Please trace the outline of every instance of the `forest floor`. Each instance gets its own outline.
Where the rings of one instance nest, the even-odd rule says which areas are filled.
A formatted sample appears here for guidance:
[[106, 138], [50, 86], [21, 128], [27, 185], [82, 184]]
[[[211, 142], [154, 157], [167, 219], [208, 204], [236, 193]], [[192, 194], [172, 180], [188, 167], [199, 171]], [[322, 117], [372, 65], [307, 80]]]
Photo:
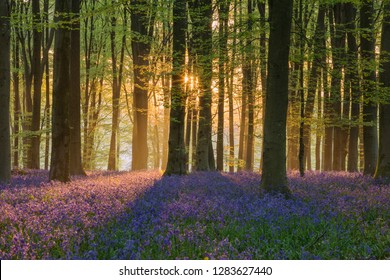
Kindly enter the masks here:
[[87, 177], [74, 177], [71, 183], [48, 182], [48, 174], [44, 171], [27, 171], [14, 175], [10, 184], [0, 186], [0, 259], [390, 259], [390, 185], [359, 174], [308, 172], [304, 178], [295, 173], [289, 174], [289, 184], [294, 197], [289, 200], [279, 197], [264, 195], [259, 190], [260, 174], [246, 172], [236, 173], [200, 172], [181, 177], [177, 176], [163, 177], [157, 171], [131, 172], [93, 172]]

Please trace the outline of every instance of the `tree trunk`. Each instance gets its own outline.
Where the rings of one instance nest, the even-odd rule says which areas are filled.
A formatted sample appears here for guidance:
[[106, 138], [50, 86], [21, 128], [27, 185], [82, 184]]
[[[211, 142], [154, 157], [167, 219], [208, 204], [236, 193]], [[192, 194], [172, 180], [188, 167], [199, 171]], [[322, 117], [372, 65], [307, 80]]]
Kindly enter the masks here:
[[347, 3], [345, 9], [346, 13], [347, 31], [347, 41], [348, 47], [347, 56], [348, 66], [346, 72], [349, 82], [351, 105], [351, 116], [349, 128], [348, 156], [347, 161], [347, 170], [350, 172], [358, 172], [358, 150], [359, 120], [359, 115], [360, 107], [359, 109], [360, 97], [359, 82], [358, 63], [357, 65], [358, 57], [358, 49], [355, 35], [354, 35], [356, 28], [355, 22], [356, 14], [356, 9], [352, 3]]
[[45, 124], [46, 131], [45, 148], [45, 159], [44, 166], [45, 170], [49, 170], [49, 161], [50, 141], [50, 130], [51, 126], [50, 117], [50, 77], [49, 66], [48, 63], [45, 67], [45, 75], [46, 91], [45, 98], [46, 96], [45, 107], [45, 115], [46, 119]]
[[373, 15], [374, 17], [373, 8], [373, 0], [363, 0], [360, 12], [360, 25], [362, 34], [360, 39], [361, 43], [361, 56], [363, 65], [362, 70], [363, 74], [362, 85], [363, 99], [364, 97], [363, 108], [363, 124], [364, 122], [363, 131], [364, 153], [364, 174], [369, 175], [374, 175], [378, 156], [378, 144], [377, 121], [377, 106], [374, 100], [376, 77], [375, 70], [373, 67], [375, 60], [375, 44]]
[[[260, 66], [260, 71], [262, 99], [262, 130], [264, 126], [265, 111], [266, 89], [266, 84], [267, 74], [266, 70], [267, 66], [267, 62], [266, 37], [266, 24], [267, 20], [266, 15], [266, 5], [265, 1], [257, 0], [258, 9], [260, 14], [260, 46], [259, 50], [260, 54], [259, 60]], [[260, 160], [260, 165], [259, 169], [262, 170], [263, 162], [262, 156]], [[263, 153], [264, 145], [262, 140], [261, 151], [261, 156]]]
[[248, 8], [248, 13], [247, 28], [248, 36], [246, 44], [246, 58], [244, 72], [244, 79], [246, 79], [248, 108], [248, 119], [247, 134], [245, 164], [245, 169], [249, 171], [253, 171], [254, 142], [254, 109], [255, 105], [254, 92], [255, 88], [256, 88], [254, 79], [253, 54], [251, 33], [253, 32], [253, 12], [252, 1], [254, 0], [249, 0], [247, 10]]
[[342, 112], [342, 106], [341, 108], [342, 101], [341, 86], [343, 65], [342, 61], [345, 54], [345, 33], [344, 26], [345, 22], [344, 9], [344, 4], [340, 3], [336, 3], [333, 8], [334, 21], [331, 25], [331, 30], [333, 26], [334, 31], [332, 33], [332, 50], [333, 66], [331, 84], [332, 111], [333, 131], [334, 135], [333, 142], [333, 157], [332, 170], [339, 171], [341, 170], [342, 162]]
[[218, 88], [218, 117], [217, 140], [217, 170], [223, 171], [224, 165], [224, 121], [225, 89], [226, 65], [228, 56], [227, 55], [228, 24], [228, 14], [229, 4], [230, 0], [224, 0], [219, 2], [218, 10], [219, 16], [219, 54], [218, 69], [219, 73], [218, 80], [219, 83]]
[[4, 1], [0, 1], [0, 109], [0, 141], [1, 145], [0, 152], [0, 183], [9, 181], [11, 177], [11, 153], [10, 130], [10, 57], [10, 5], [9, 1], [2, 0]]
[[211, 90], [212, 72], [212, 0], [196, 0], [194, 2], [195, 6], [191, 7], [193, 20], [193, 26], [196, 27], [194, 31], [194, 39], [195, 49], [198, 55], [197, 70], [199, 74], [200, 91], [199, 104], [200, 110], [199, 114], [198, 135], [196, 150], [196, 169], [200, 171], [208, 171], [213, 169], [214, 156], [211, 152], [211, 135], [212, 123], [211, 114], [212, 94]]
[[288, 197], [290, 196], [290, 191], [287, 185], [286, 164], [286, 124], [288, 101], [288, 81], [289, 72], [288, 65], [289, 59], [290, 33], [292, 14], [292, 1], [286, 0], [277, 1], [269, 0], [270, 29], [269, 46], [268, 70], [266, 108], [264, 126], [264, 140], [263, 167], [261, 187], [268, 192], [275, 193], [281, 193]]
[[[47, 62], [44, 66], [45, 78], [45, 87], [46, 85], [45, 94], [45, 127], [46, 131], [45, 136], [45, 153], [44, 168], [45, 170], [49, 170], [49, 163], [50, 141], [50, 124], [51, 126], [50, 117], [50, 76], [49, 65], [48, 60]], [[44, 3], [44, 16], [45, 24], [47, 24], [47, 27], [45, 29], [46, 45], [49, 45], [50, 36], [49, 35], [51, 32], [48, 26], [49, 21], [49, 17], [48, 13], [49, 9], [49, 0], [45, 0]]]
[[143, 0], [133, 0], [131, 3], [131, 29], [134, 35], [131, 42], [132, 46], [134, 80], [133, 99], [134, 122], [133, 131], [132, 154], [132, 170], [136, 170], [147, 169], [148, 157], [147, 133], [148, 121], [148, 80], [149, 78], [147, 73], [149, 65], [149, 57], [151, 46], [150, 38], [153, 33], [153, 22], [149, 22], [148, 18], [147, 9], [142, 5], [147, 5], [147, 1]]
[[170, 122], [168, 158], [167, 168], [164, 175], [179, 174], [179, 175], [186, 174], [186, 153], [184, 140], [185, 104], [186, 97], [185, 90], [185, 54], [186, 50], [185, 43], [187, 25], [186, 0], [175, 0], [173, 3], [173, 59], [171, 101]]
[[316, 157], [315, 170], [320, 171], [322, 167], [321, 147], [322, 139], [323, 139], [322, 134], [322, 128], [321, 130], [319, 125], [320, 121], [322, 121], [323, 117], [322, 112], [323, 114], [323, 109], [322, 105], [323, 103], [323, 99], [321, 95], [322, 89], [322, 80], [320, 75], [318, 76], [317, 95], [317, 121], [318, 121], [316, 129], [316, 140], [315, 153]]
[[[310, 148], [311, 124], [312, 123], [311, 119], [313, 115], [315, 102], [315, 98], [318, 86], [317, 85], [317, 81], [319, 81], [320, 73], [320, 65], [319, 61], [323, 61], [325, 54], [326, 56], [324, 43], [325, 29], [324, 21], [325, 15], [325, 9], [324, 5], [320, 5], [317, 20], [316, 28], [313, 39], [313, 53], [314, 57], [312, 61], [312, 65], [309, 76], [308, 87], [308, 92], [306, 100], [304, 117], [305, 121], [303, 134], [304, 140], [304, 154], [308, 157], [311, 152]], [[318, 90], [318, 94], [320, 95], [322, 91]], [[318, 100], [322, 99], [319, 96]], [[321, 116], [317, 116], [318, 119]], [[316, 153], [317, 156], [317, 150]]]
[[81, 145], [81, 127], [80, 129], [81, 119], [80, 105], [81, 99], [80, 76], [80, 23], [79, 19], [80, 7], [80, 0], [72, 0], [72, 7], [73, 19], [71, 34], [71, 49], [70, 74], [71, 84], [69, 100], [70, 104], [69, 109], [70, 137], [70, 175], [85, 175], [82, 164]]
[[54, 58], [53, 63], [54, 67], [53, 98], [52, 123], [52, 146], [50, 170], [49, 176], [50, 180], [56, 180], [66, 182], [70, 180], [69, 164], [70, 126], [69, 125], [69, 107], [70, 85], [71, 39], [71, 27], [69, 23], [71, 10], [71, 0], [56, 0], [55, 9], [57, 15], [56, 22], [62, 22], [55, 32]]
[[[12, 166], [15, 170], [19, 168], [19, 155], [20, 147], [19, 148], [20, 141], [19, 143], [20, 135], [19, 137], [20, 129], [20, 117], [21, 113], [20, 98], [20, 86], [19, 88], [20, 78], [19, 71], [14, 71], [13, 76], [13, 89], [14, 93], [13, 110], [14, 119], [13, 132], [14, 136], [13, 147], [13, 161]], [[14, 69], [19, 69], [20, 65], [19, 41], [14, 40], [13, 45], [13, 63]]]
[[41, 111], [40, 113], [41, 105], [41, 90], [42, 86], [41, 65], [41, 59], [42, 33], [40, 25], [40, 5], [39, 0], [32, 0], [33, 26], [33, 55], [32, 60], [31, 67], [33, 78], [33, 105], [31, 127], [32, 134], [31, 139], [31, 157], [29, 160], [28, 167], [34, 169], [40, 169], [40, 129]]
[[[117, 20], [115, 14], [111, 18], [111, 27], [112, 29], [110, 33], [111, 52], [112, 68], [113, 81], [112, 82], [112, 119], [111, 134], [109, 155], [108, 162], [108, 170], [118, 170], [118, 154], [117, 156], [119, 138], [118, 135], [120, 104], [120, 96], [122, 68], [124, 55], [125, 41], [125, 34], [122, 38], [122, 43], [119, 70], [117, 65], [116, 42], [116, 32]], [[123, 25], [127, 24], [126, 19]], [[111, 4], [115, 4], [114, 0]], [[125, 13], [126, 16], [126, 10]]]
[[[390, 105], [388, 103], [380, 105], [379, 132], [379, 153], [378, 162], [375, 175], [376, 178], [382, 177], [383, 178], [390, 179], [390, 144], [389, 146], [390, 138]], [[388, 101], [389, 96], [390, 82], [390, 62], [389, 58], [390, 50], [390, 5], [388, 2], [384, 7], [384, 16], [382, 30], [380, 63], [382, 71], [380, 72], [379, 79], [382, 89], [385, 93], [384, 96], [386, 96], [386, 101]]]

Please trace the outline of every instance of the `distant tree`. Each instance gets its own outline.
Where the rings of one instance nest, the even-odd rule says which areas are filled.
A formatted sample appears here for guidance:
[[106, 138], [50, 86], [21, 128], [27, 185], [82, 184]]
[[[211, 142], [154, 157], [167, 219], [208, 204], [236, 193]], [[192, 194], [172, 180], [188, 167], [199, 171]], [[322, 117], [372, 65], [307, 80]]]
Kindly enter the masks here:
[[381, 47], [380, 62], [381, 70], [379, 76], [379, 80], [386, 98], [385, 103], [380, 105], [379, 126], [379, 152], [378, 163], [376, 169], [375, 177], [383, 177], [390, 178], [390, 144], [389, 146], [390, 138], [390, 105], [389, 101], [390, 93], [390, 4], [388, 1], [384, 7], [384, 14], [381, 38]]
[[11, 154], [10, 131], [10, 40], [10, 11], [11, 9], [9, 1], [3, 0], [0, 3], [0, 109], [0, 141], [1, 145], [0, 150], [0, 182], [6, 182], [10, 180], [11, 174]]
[[[308, 156], [311, 152], [310, 145], [310, 141], [312, 130], [311, 124], [314, 111], [315, 103], [315, 98], [319, 79], [321, 71], [320, 64], [322, 57], [326, 55], [324, 42], [325, 28], [324, 20], [325, 18], [325, 10], [326, 10], [324, 5], [320, 5], [316, 24], [316, 28], [313, 37], [313, 41], [312, 45], [313, 51], [313, 56], [312, 63], [308, 79], [308, 90], [305, 107], [304, 113], [304, 117], [305, 121], [303, 128], [304, 154], [307, 160], [308, 170], [310, 167], [309, 156]], [[302, 165], [300, 170], [304, 169]]]
[[70, 78], [71, 46], [71, 30], [70, 21], [72, 9], [72, 0], [56, 0], [55, 4], [56, 18], [56, 23], [54, 53], [54, 58], [53, 62], [54, 68], [53, 98], [52, 121], [52, 146], [50, 170], [49, 179], [65, 182], [70, 181], [69, 156], [70, 137], [69, 116], [69, 102], [71, 85]]
[[[112, 68], [112, 76], [113, 74], [112, 83], [112, 123], [109, 155], [108, 164], [108, 170], [118, 170], [118, 155], [119, 131], [120, 103], [120, 95], [122, 80], [123, 67], [126, 39], [126, 34], [127, 33], [123, 32], [120, 51], [119, 60], [118, 59], [116, 39], [117, 16], [113, 13], [111, 20], [111, 27], [112, 29], [110, 33], [111, 52]], [[124, 15], [124, 26], [128, 25], [127, 24], [127, 15], [125, 10]], [[116, 1], [112, 0], [113, 7]]]
[[173, 5], [173, 51], [172, 64], [173, 62], [172, 75], [171, 102], [170, 119], [170, 126], [168, 146], [168, 160], [165, 175], [177, 174], [181, 175], [187, 173], [186, 162], [186, 152], [184, 138], [185, 110], [185, 102], [186, 98], [185, 89], [185, 70], [186, 40], [187, 19], [186, 6], [186, 0], [174, 0]]
[[261, 187], [266, 191], [272, 193], [281, 193], [287, 197], [291, 195], [287, 184], [286, 165], [286, 124], [288, 100], [289, 55], [290, 41], [290, 32], [292, 16], [292, 7], [293, 1], [289, 0], [279, 0], [281, 1], [269, 0], [269, 13], [270, 29], [268, 67], [267, 90], [265, 114], [264, 127], [264, 140], [263, 167]]
[[[92, 13], [88, 16], [83, 18], [82, 39], [83, 37], [83, 58], [81, 61], [85, 63], [84, 68], [85, 74], [84, 74], [82, 103], [83, 131], [83, 153], [82, 162], [85, 169], [90, 170], [95, 169], [96, 155], [96, 150], [95, 146], [98, 123], [100, 119], [100, 114], [102, 109], [104, 80], [106, 72], [106, 61], [108, 61], [107, 40], [106, 30], [104, 28], [106, 25], [106, 16], [99, 13]], [[99, 2], [95, 0], [82, 2], [83, 8], [89, 11], [94, 11], [100, 8]]]
[[332, 61], [333, 67], [331, 77], [331, 84], [332, 114], [331, 119], [333, 123], [333, 153], [332, 170], [339, 171], [342, 169], [342, 163], [345, 159], [343, 156], [344, 152], [342, 148], [342, 108], [341, 104], [343, 103], [341, 90], [342, 74], [344, 64], [343, 58], [345, 57], [345, 18], [344, 3], [337, 3], [333, 5], [332, 13], [333, 17], [330, 18], [331, 38]]

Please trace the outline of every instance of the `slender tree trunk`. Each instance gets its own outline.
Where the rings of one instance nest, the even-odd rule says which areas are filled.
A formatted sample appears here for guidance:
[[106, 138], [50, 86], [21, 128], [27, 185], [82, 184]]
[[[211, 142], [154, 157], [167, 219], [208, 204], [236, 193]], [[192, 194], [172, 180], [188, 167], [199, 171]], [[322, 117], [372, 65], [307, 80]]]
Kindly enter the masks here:
[[81, 115], [80, 108], [81, 104], [80, 71], [80, 23], [79, 19], [80, 7], [80, 0], [72, 0], [72, 8], [73, 18], [71, 34], [71, 50], [70, 73], [71, 84], [69, 100], [70, 104], [69, 109], [70, 137], [70, 175], [85, 175], [82, 164], [81, 145]]
[[334, 5], [333, 11], [334, 19], [332, 38], [332, 50], [333, 66], [331, 84], [331, 94], [333, 101], [332, 105], [333, 109], [334, 135], [333, 142], [333, 163], [332, 169], [340, 172], [342, 164], [342, 120], [342, 109], [341, 105], [342, 101], [341, 87], [343, 64], [342, 59], [345, 55], [345, 33], [344, 26], [345, 22], [344, 9], [344, 4], [338, 3]]
[[29, 159], [28, 167], [34, 169], [40, 169], [40, 138], [41, 100], [41, 89], [42, 85], [41, 68], [41, 59], [42, 33], [40, 25], [41, 16], [40, 15], [40, 5], [39, 0], [32, 0], [33, 26], [33, 52], [32, 63], [31, 67], [33, 78], [33, 105], [31, 127], [32, 134], [31, 139], [31, 156]]
[[0, 2], [0, 109], [0, 141], [1, 145], [0, 152], [0, 183], [9, 181], [11, 177], [11, 153], [10, 130], [10, 58], [10, 2], [4, 0]]
[[[169, 128], [170, 106], [170, 75], [164, 72], [162, 76], [163, 99], [164, 111], [163, 115], [164, 119], [163, 123], [163, 129], [162, 152], [162, 165], [161, 169], [166, 171], [166, 167], [168, 158], [168, 148]], [[170, 33], [171, 28], [169, 18], [167, 15], [167, 19], [163, 21], [163, 30], [162, 41], [166, 42]], [[169, 59], [171, 50], [168, 45], [166, 52], [163, 56], [162, 61], [163, 65], [169, 64]], [[171, 10], [170, 1], [164, 4], [166, 5], [165, 8], [169, 11]]]
[[57, 15], [56, 22], [63, 22], [57, 28], [55, 32], [54, 59], [53, 61], [54, 67], [53, 100], [52, 121], [52, 146], [50, 170], [49, 176], [50, 180], [56, 180], [66, 182], [70, 180], [69, 164], [70, 126], [69, 125], [69, 107], [70, 85], [71, 40], [71, 32], [69, 24], [72, 0], [56, 0], [55, 9]]
[[[237, 171], [241, 171], [245, 166], [245, 147], [246, 145], [245, 140], [247, 139], [246, 135], [247, 129], [246, 131], [247, 119], [247, 81], [246, 77], [247, 73], [245, 62], [246, 62], [246, 57], [244, 47], [246, 43], [245, 37], [241, 37], [239, 41], [242, 65], [243, 74], [242, 83], [241, 106], [240, 117], [240, 123], [238, 155], [238, 162]], [[239, 24], [238, 33], [243, 33], [244, 32], [243, 28], [244, 24], [243, 19], [243, 2], [239, 1]]]
[[45, 170], [49, 170], [49, 161], [50, 141], [50, 124], [51, 126], [50, 119], [50, 78], [49, 65], [48, 63], [45, 67], [45, 74], [46, 92], [45, 111], [46, 119], [45, 126], [46, 130], [45, 153], [45, 159], [44, 166]]
[[23, 138], [23, 166], [26, 168], [30, 168], [30, 166], [32, 155], [31, 142], [32, 138], [30, 134], [31, 130], [32, 113], [33, 109], [32, 88], [32, 82], [33, 76], [31, 66], [32, 68], [31, 61], [32, 56], [31, 47], [31, 37], [32, 39], [31, 31], [25, 31], [24, 24], [26, 24], [26, 20], [30, 11], [28, 7], [30, 5], [30, 1], [26, 2], [21, 1], [16, 3], [19, 16], [16, 26], [17, 25], [15, 32], [20, 43], [20, 50], [22, 61], [23, 69], [24, 69], [23, 73], [24, 87], [22, 101], [22, 124], [24, 133]]
[[[46, 132], [45, 137], [45, 155], [44, 166], [45, 170], [49, 170], [49, 163], [50, 141], [50, 124], [51, 126], [50, 119], [50, 76], [49, 65], [48, 60], [47, 62], [44, 66], [45, 78], [45, 125]], [[45, 0], [44, 3], [44, 17], [45, 23], [47, 26], [45, 29], [46, 45], [49, 45], [50, 36], [49, 36], [51, 32], [48, 26], [49, 21], [49, 17], [48, 13], [49, 9], [49, 0]]]
[[224, 0], [219, 2], [218, 12], [219, 14], [219, 56], [218, 67], [219, 75], [218, 79], [219, 85], [218, 94], [218, 118], [217, 141], [217, 170], [223, 171], [224, 163], [224, 124], [225, 96], [225, 92], [226, 60], [228, 58], [227, 54], [228, 22], [228, 12], [229, 4], [230, 0]]
[[171, 99], [170, 124], [169, 141], [169, 147], [167, 168], [164, 175], [178, 174], [181, 175], [187, 173], [186, 164], [186, 155], [184, 139], [185, 105], [186, 96], [185, 95], [185, 83], [184, 79], [185, 73], [185, 42], [187, 25], [186, 0], [175, 0], [173, 3], [173, 67]]
[[290, 196], [290, 191], [287, 185], [286, 164], [286, 124], [288, 101], [288, 81], [289, 70], [288, 65], [289, 59], [290, 33], [292, 14], [292, 1], [288, 0], [281, 0], [279, 1], [269, 0], [270, 18], [270, 27], [269, 50], [268, 69], [267, 90], [264, 135], [264, 151], [263, 158], [264, 162], [262, 177], [261, 187], [268, 192], [275, 193], [281, 193], [288, 197]]
[[[122, 65], [123, 65], [124, 50], [125, 46], [122, 38], [122, 44], [119, 70], [117, 65], [116, 42], [116, 31], [117, 21], [116, 16], [111, 16], [111, 27], [112, 29], [110, 33], [111, 52], [112, 68], [113, 81], [112, 86], [112, 111], [113, 109], [112, 118], [111, 134], [109, 155], [108, 164], [108, 170], [118, 170], [118, 157], [117, 153], [119, 140], [118, 137], [119, 117], [120, 91], [121, 86], [120, 81]], [[112, 1], [112, 5], [116, 2]]]
[[169, 87], [169, 80], [168, 75], [164, 74], [162, 78], [163, 93], [164, 107], [164, 116], [163, 133], [162, 154], [162, 165], [161, 169], [166, 170], [167, 163], [168, 159], [168, 147], [169, 129], [170, 103], [169, 98], [170, 100]]
[[[262, 103], [262, 121], [264, 123], [265, 113], [266, 88], [267, 71], [266, 73], [267, 64], [267, 60], [266, 39], [266, 22], [267, 20], [265, 12], [266, 12], [266, 1], [257, 0], [258, 9], [260, 14], [260, 47], [259, 49], [260, 55], [259, 59], [260, 63], [260, 77], [261, 81]], [[263, 163], [263, 159], [261, 156], [260, 162], [260, 170], [262, 170]], [[264, 150], [264, 145], [262, 140], [261, 151], [261, 155], [263, 154]], [[263, 130], [264, 125], [262, 122], [262, 128]]]
[[[390, 138], [390, 106], [387, 102], [387, 104], [380, 104], [379, 133], [379, 153], [378, 162], [375, 175], [376, 178], [382, 177], [383, 178], [390, 178], [390, 144], [389, 146]], [[384, 17], [382, 29], [380, 63], [382, 71], [380, 72], [379, 79], [382, 88], [386, 93], [388, 99], [388, 95], [390, 87], [390, 62], [389, 58], [390, 50], [390, 3], [386, 3], [384, 7]]]
[[300, 117], [299, 102], [299, 91], [296, 89], [299, 87], [298, 85], [299, 63], [294, 63], [290, 70], [291, 76], [290, 74], [291, 88], [289, 92], [288, 117], [287, 123], [288, 127], [287, 126], [288, 139], [287, 137], [288, 145], [288, 169], [293, 170], [299, 170], [299, 161], [298, 157], [299, 153], [299, 126], [297, 121]]
[[233, 93], [235, 66], [235, 60], [237, 45], [237, 26], [236, 22], [237, 18], [237, 0], [234, 0], [233, 7], [233, 18], [234, 22], [233, 26], [234, 26], [232, 42], [232, 52], [230, 62], [229, 76], [228, 89], [229, 114], [229, 168], [229, 172], [234, 172], [235, 168], [235, 157], [234, 124], [233, 97]]
[[[327, 66], [327, 57], [323, 57], [323, 59], [321, 62], [323, 66], [322, 78], [324, 94], [324, 124], [325, 128], [323, 150], [323, 171], [332, 171], [333, 153], [333, 137], [332, 114], [332, 100], [331, 91], [329, 87], [328, 80], [328, 74], [329, 70]], [[324, 37], [323, 45], [327, 46]]]
[[247, 46], [246, 57], [246, 66], [244, 69], [244, 80], [246, 77], [247, 94], [248, 100], [248, 122], [247, 133], [246, 150], [245, 165], [245, 169], [249, 171], [253, 171], [254, 142], [254, 112], [255, 102], [254, 98], [255, 82], [253, 77], [254, 73], [253, 60], [252, 39], [250, 34], [253, 32], [253, 8], [252, 1], [254, 0], [249, 0], [247, 10], [248, 8], [248, 13], [247, 28], [248, 36], [246, 44]]
[[[312, 129], [311, 126], [311, 119], [314, 112], [315, 98], [318, 86], [317, 85], [317, 81], [319, 81], [320, 73], [320, 65], [319, 61], [322, 61], [324, 56], [326, 55], [325, 51], [325, 47], [322, 43], [324, 42], [325, 30], [324, 20], [325, 16], [325, 9], [324, 5], [320, 5], [317, 20], [316, 28], [315, 33], [313, 39], [313, 51], [314, 57], [312, 62], [312, 66], [310, 71], [308, 85], [308, 92], [306, 100], [304, 117], [306, 121], [303, 127], [304, 147], [304, 153], [307, 158], [310, 154], [310, 138]], [[321, 95], [321, 91], [318, 90], [319, 95]], [[319, 96], [318, 100], [322, 100]], [[308, 163], [308, 169], [310, 164]]]
[[318, 76], [317, 95], [317, 117], [316, 138], [316, 142], [315, 153], [316, 157], [315, 170], [320, 171], [322, 167], [321, 153], [322, 133], [322, 128], [321, 130], [319, 124], [323, 117], [322, 112], [323, 114], [323, 109], [322, 105], [323, 103], [323, 99], [321, 95], [322, 89], [322, 80], [320, 75]]
[[[14, 71], [13, 76], [13, 87], [14, 95], [13, 110], [14, 118], [13, 123], [14, 121], [13, 130], [14, 135], [13, 148], [13, 162], [12, 166], [15, 170], [19, 168], [19, 153], [20, 149], [19, 145], [20, 121], [21, 110], [20, 101], [20, 86], [19, 88], [20, 78], [19, 71]], [[13, 63], [14, 69], [19, 69], [20, 65], [19, 42], [16, 40], [14, 40], [13, 48]]]
[[352, 3], [347, 3], [346, 6], [347, 38], [348, 50], [347, 54], [348, 66], [346, 73], [349, 79], [349, 83], [351, 104], [351, 119], [349, 127], [348, 155], [347, 162], [347, 170], [350, 172], [358, 172], [358, 150], [359, 120], [359, 107], [360, 99], [359, 82], [358, 63], [357, 65], [358, 57], [358, 49], [356, 41], [355, 33], [356, 27], [355, 23], [356, 13], [356, 9]]

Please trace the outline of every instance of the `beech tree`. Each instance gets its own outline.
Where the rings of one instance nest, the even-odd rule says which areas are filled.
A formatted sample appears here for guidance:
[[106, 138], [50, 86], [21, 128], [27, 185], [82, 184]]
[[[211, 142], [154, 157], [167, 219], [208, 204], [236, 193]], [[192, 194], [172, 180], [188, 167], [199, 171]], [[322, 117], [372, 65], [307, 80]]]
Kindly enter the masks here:
[[181, 175], [186, 173], [186, 152], [184, 138], [185, 108], [185, 102], [186, 98], [185, 89], [185, 68], [186, 38], [187, 19], [186, 6], [186, 0], [174, 0], [173, 5], [173, 49], [172, 64], [173, 62], [172, 75], [171, 104], [170, 117], [170, 126], [168, 146], [168, 158], [167, 167], [164, 174], [166, 175], [177, 174]]
[[380, 86], [382, 87], [382, 91], [385, 98], [384, 103], [380, 105], [379, 126], [379, 150], [378, 163], [376, 169], [375, 177], [390, 178], [390, 147], [389, 143], [390, 139], [390, 105], [389, 101], [390, 93], [390, 56], [390, 4], [388, 1], [384, 7], [384, 14], [382, 30], [381, 42], [380, 66], [381, 70], [379, 76]]
[[0, 182], [9, 182], [11, 175], [11, 154], [10, 131], [10, 57], [10, 11], [11, 9], [9, 1], [3, 0], [0, 3], [0, 109], [0, 141], [1, 145], [0, 150]]
[[149, 56], [151, 48], [151, 40], [153, 33], [154, 16], [153, 15], [154, 11], [145, 6], [149, 3], [145, 0], [132, 0], [130, 4], [131, 12], [131, 26], [132, 36], [131, 40], [133, 63], [134, 82], [133, 95], [133, 108], [134, 120], [132, 150], [132, 170], [147, 169], [148, 150], [147, 139], [148, 115], [148, 82], [149, 78], [147, 73], [149, 64]]
[[53, 97], [52, 114], [52, 144], [51, 157], [50, 172], [49, 176], [50, 180], [56, 180], [66, 182], [70, 180], [69, 157], [70, 136], [69, 117], [70, 82], [71, 45], [71, 26], [70, 22], [72, 9], [72, 0], [56, 0], [55, 6], [56, 16], [55, 22], [56, 22], [54, 53], [54, 57], [53, 61], [54, 67]]
[[71, 49], [70, 74], [71, 84], [69, 100], [70, 104], [69, 109], [70, 135], [70, 174], [73, 175], [85, 175], [82, 164], [81, 145], [81, 107], [80, 62], [81, 58], [80, 51], [80, 21], [79, 17], [80, 9], [80, 0], [72, 0], [72, 10], [73, 16], [72, 20], [71, 41]]
[[[111, 56], [112, 64], [112, 76], [113, 74], [112, 83], [112, 127], [111, 134], [109, 155], [108, 164], [108, 170], [118, 170], [118, 147], [119, 137], [120, 97], [123, 69], [126, 39], [126, 34], [124, 31], [122, 36], [120, 52], [119, 59], [119, 67], [118, 64], [118, 59], [116, 43], [116, 37], [117, 17], [114, 13], [111, 18], [111, 27], [112, 29], [110, 33]], [[124, 20], [123, 25], [126, 26], [127, 24], [127, 13], [125, 10], [124, 15]], [[116, 1], [112, 0], [112, 4], [114, 5]]]
[[33, 103], [31, 125], [32, 134], [31, 141], [31, 147], [28, 148], [31, 149], [30, 156], [28, 160], [28, 168], [39, 169], [40, 167], [40, 129], [41, 111], [40, 113], [41, 105], [41, 90], [42, 84], [41, 61], [42, 32], [42, 28], [40, 26], [41, 22], [40, 9], [40, 0], [32, 0], [33, 28], [33, 54], [31, 64], [31, 69], [33, 77]]
[[347, 46], [348, 44], [347, 55], [346, 80], [345, 85], [347, 95], [350, 95], [351, 111], [351, 116], [349, 128], [348, 154], [347, 169], [350, 172], [358, 172], [358, 142], [359, 126], [360, 96], [359, 82], [358, 53], [358, 48], [355, 34], [356, 32], [356, 25], [355, 21], [356, 15], [356, 9], [352, 3], [346, 3], [345, 12], [346, 12]]
[[363, 74], [362, 83], [362, 89], [364, 101], [363, 104], [363, 132], [364, 154], [364, 174], [369, 175], [374, 175], [377, 162], [378, 150], [377, 116], [377, 107], [374, 96], [376, 84], [375, 63], [375, 48], [374, 25], [373, 0], [363, 0], [360, 12], [360, 20], [361, 34], [360, 38], [361, 44], [362, 70]]
[[268, 60], [268, 68], [267, 89], [264, 128], [264, 143], [262, 179], [261, 186], [265, 191], [273, 193], [281, 193], [287, 197], [291, 195], [287, 184], [286, 165], [286, 125], [288, 98], [289, 59], [290, 37], [290, 32], [292, 16], [292, 7], [293, 1], [289, 0], [279, 0], [281, 1], [269, 0], [269, 12], [270, 30]]
[[195, 50], [198, 58], [196, 63], [199, 76], [199, 86], [200, 90], [199, 103], [200, 110], [199, 115], [198, 131], [196, 150], [196, 170], [203, 171], [215, 170], [215, 164], [211, 140], [212, 124], [211, 114], [212, 98], [211, 86], [212, 80], [212, 4], [211, 0], [191, 0], [190, 12], [192, 23], [194, 43]]

